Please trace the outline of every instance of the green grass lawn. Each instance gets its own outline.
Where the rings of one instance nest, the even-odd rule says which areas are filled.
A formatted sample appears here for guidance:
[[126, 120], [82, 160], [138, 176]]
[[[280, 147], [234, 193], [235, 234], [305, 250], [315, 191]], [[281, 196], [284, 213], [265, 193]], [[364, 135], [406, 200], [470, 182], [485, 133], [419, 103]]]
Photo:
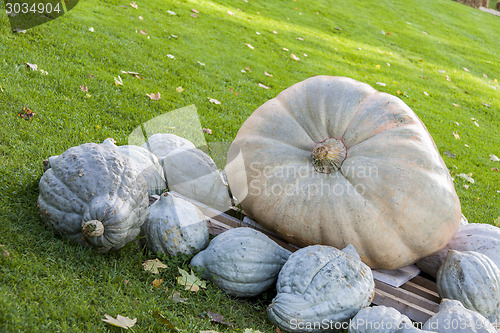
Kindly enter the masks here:
[[[203, 127], [210, 128], [214, 134], [204, 134], [208, 143], [231, 142], [243, 121], [260, 105], [290, 85], [317, 74], [349, 76], [403, 99], [425, 123], [453, 176], [464, 214], [473, 222], [494, 224], [500, 217], [500, 162], [490, 161], [489, 154], [500, 156], [500, 18], [448, 0], [310, 1], [219, 0], [149, 1], [136, 0], [138, 10], [121, 0], [82, 0], [73, 10], [56, 20], [22, 33], [11, 34], [6, 14], [0, 14], [0, 184], [0, 309], [0, 332], [82, 332], [117, 331], [101, 321], [105, 314], [138, 318], [133, 332], [163, 332], [169, 328], [155, 317], [160, 313], [182, 332], [206, 330], [243, 332], [246, 327], [274, 333], [264, 313], [273, 296], [273, 290], [257, 299], [243, 300], [228, 297], [211, 285], [198, 293], [184, 291], [176, 283], [177, 267], [188, 269], [189, 258], [162, 258], [169, 267], [157, 276], [142, 270], [141, 262], [152, 257], [133, 242], [118, 252], [103, 255], [63, 241], [43, 226], [37, 214], [36, 203], [43, 159], [85, 142], [100, 142], [109, 136], [126, 145], [128, 135], [139, 125], [168, 111], [193, 104], [197, 107]], [[206, 315], [208, 311], [218, 313], [235, 325], [231, 328], [211, 324]], [[29, 122], [17, 115], [25, 106], [37, 113]], [[177, 304], [169, 298], [177, 290], [188, 301]], [[475, 183], [470, 183], [456, 175], [471, 173]], [[145, 94], [161, 92], [161, 100], [153, 101]], [[138, 72], [142, 78], [121, 74], [121, 70]], [[164, 279], [159, 289], [152, 285], [153, 279]], [[37, 64], [39, 71], [29, 70], [24, 63]], [[114, 85], [114, 77], [122, 78], [123, 85]], [[218, 99], [221, 105], [210, 103], [208, 98]], [[292, 53], [301, 60], [292, 60]]]

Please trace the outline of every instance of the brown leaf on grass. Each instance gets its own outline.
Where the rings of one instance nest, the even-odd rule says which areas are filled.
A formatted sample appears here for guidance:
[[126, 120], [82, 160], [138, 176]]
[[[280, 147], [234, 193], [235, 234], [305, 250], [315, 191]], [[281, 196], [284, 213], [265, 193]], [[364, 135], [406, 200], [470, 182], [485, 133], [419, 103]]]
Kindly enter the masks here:
[[297, 37], [296, 39], [300, 41], [304, 41], [305, 40], [301, 37]]
[[131, 5], [130, 6], [136, 9], [138, 9], [138, 5], [134, 2], [129, 4]]
[[101, 320], [113, 326], [114, 326], [126, 329], [130, 328], [134, 326], [137, 320], [137, 318], [132, 319], [128, 317], [124, 317], [120, 315], [117, 315], [117, 318], [114, 318], [109, 315], [105, 314], [105, 318]]
[[191, 17], [196, 18], [198, 17], [197, 14], [193, 13], [192, 12]]
[[208, 134], [212, 134], [212, 130], [208, 128], [203, 128], [202, 130], [203, 132]]
[[266, 71], [265, 70], [264, 74], [269, 77], [273, 77], [273, 74], [271, 74]]
[[451, 81], [451, 78], [447, 75], [445, 75], [445, 79], [448, 81]]
[[465, 72], [469, 72], [469, 70], [465, 67], [463, 67], [463, 69]]
[[136, 78], [143, 79], [138, 72], [126, 71], [121, 70], [121, 73], [131, 75], [135, 77]]
[[153, 274], [159, 274], [159, 269], [169, 268], [168, 267], [168, 266], [164, 264], [158, 259], [155, 259], [151, 260], [147, 260], [142, 264], [145, 271], [148, 271], [152, 273]]
[[453, 134], [454, 138], [458, 140], [460, 139], [460, 137], [458, 133], [454, 131]]
[[443, 154], [451, 158], [456, 158], [457, 156], [457, 155], [449, 151], [444, 151]]
[[143, 17], [142, 16], [138, 16], [139, 20], [143, 20]]
[[296, 55], [292, 53], [291, 56], [292, 59], [296, 61], [299, 61], [300, 59], [300, 58], [296, 56]]
[[180, 86], [176, 88], [176, 92], [180, 93], [184, 91], [185, 90], [181, 87], [183, 86]]
[[155, 93], [157, 94], [149, 93], [151, 94], [145, 94], [152, 100], [153, 100], [157, 101], [161, 99], [161, 97], [160, 92]]
[[144, 30], [139, 30], [139, 34], [140, 33], [144, 35], [148, 35], [148, 33]]
[[175, 303], [184, 303], [190, 299], [187, 298], [182, 298], [180, 292], [176, 291], [168, 298], [171, 300]]
[[172, 332], [178, 332], [178, 329], [171, 323], [169, 319], [164, 316], [159, 312], [158, 311], [154, 311], [153, 314], [156, 320], [163, 325], [164, 325]]
[[163, 279], [154, 279], [152, 283], [152, 285], [156, 288], [160, 288], [161, 283], [162, 285]]
[[428, 95], [430, 94], [425, 91], [423, 92], [425, 96], [430, 96]]
[[266, 89], [270, 89], [270, 87], [263, 85], [265, 84], [259, 83], [258, 82], [259, 87]]
[[246, 46], [253, 50], [255, 48], [253, 46], [247, 43], [245, 43]]
[[495, 155], [491, 154], [492, 155], [489, 155], [490, 160], [496, 162], [500, 161], [500, 158]]
[[0, 245], [1, 253], [4, 258], [8, 260], [12, 260], [12, 257], [11, 257], [9, 252], [4, 248], [6, 246], [4, 245]]
[[86, 92], [88, 92], [88, 87], [83, 85], [80, 85], [80, 87], [81, 91]]
[[234, 16], [234, 12], [233, 14], [232, 12], [228, 10], [227, 12], [230, 16]]
[[26, 67], [31, 70], [36, 71], [38, 70], [38, 66], [36, 64], [26, 63]]
[[496, 168], [492, 168], [491, 170], [497, 172], [499, 172], [500, 170], [499, 169], [495, 167]]
[[208, 97], [209, 102], [213, 104], [217, 104], [218, 105], [222, 103], [219, 101], [219, 100]]
[[455, 107], [460, 108], [460, 105], [456, 104], [457, 103], [453, 103], [451, 104]]
[[211, 322], [214, 323], [221, 324], [227, 326], [233, 326], [233, 323], [231, 323], [224, 321], [224, 319], [222, 315], [208, 311], [207, 314], [210, 319]]
[[195, 9], [191, 9], [192, 12], [196, 14], [199, 14], [199, 11]]
[[18, 113], [18, 116], [28, 121], [36, 115], [35, 112], [34, 112], [25, 106], [24, 106], [21, 112]]

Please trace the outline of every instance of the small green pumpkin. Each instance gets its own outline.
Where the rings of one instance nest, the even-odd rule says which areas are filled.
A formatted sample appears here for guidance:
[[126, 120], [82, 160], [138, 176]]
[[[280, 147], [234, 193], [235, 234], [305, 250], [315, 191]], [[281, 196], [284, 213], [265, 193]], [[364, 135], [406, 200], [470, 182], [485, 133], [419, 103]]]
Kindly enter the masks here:
[[148, 205], [148, 195], [146, 182], [138, 170], [132, 164], [129, 158], [120, 153], [112, 146], [88, 143], [69, 149], [51, 161], [51, 167], [41, 177], [39, 187], [38, 208], [42, 219], [49, 228], [75, 242], [95, 247], [102, 252], [119, 249], [129, 242], [136, 238], [145, 219]]
[[314, 245], [303, 248], [293, 253], [280, 271], [277, 284], [277, 295], [269, 306], [267, 311], [270, 321], [284, 331], [295, 332], [311, 332], [324, 331], [316, 325], [325, 321], [338, 324], [345, 323], [357, 314], [359, 310], [369, 305], [374, 296], [375, 288], [373, 276], [370, 268], [362, 262], [354, 247], [350, 245], [341, 251], [331, 246]]
[[191, 261], [191, 266], [200, 269], [202, 273], [202, 277], [211, 281], [230, 296], [247, 297], [255, 296], [265, 291], [274, 284], [281, 268], [290, 255], [290, 251], [283, 248], [261, 232], [247, 227], [242, 227], [226, 231], [214, 238], [206, 249], [197, 254]]
[[209, 237], [209, 233], [206, 219], [202, 212], [195, 206], [189, 202], [183, 199], [168, 193], [163, 193], [157, 201], [148, 208], [148, 213], [147, 218], [141, 229], [142, 239], [149, 249], [156, 254], [164, 254], [173, 255], [184, 254], [191, 255], [203, 249], [208, 245]]

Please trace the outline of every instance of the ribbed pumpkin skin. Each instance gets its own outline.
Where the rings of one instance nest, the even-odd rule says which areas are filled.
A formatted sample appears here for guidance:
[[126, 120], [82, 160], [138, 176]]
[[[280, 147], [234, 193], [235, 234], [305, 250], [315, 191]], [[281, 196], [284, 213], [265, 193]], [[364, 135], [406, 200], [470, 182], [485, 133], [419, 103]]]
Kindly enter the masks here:
[[231, 205], [228, 189], [221, 176], [216, 165], [209, 155], [198, 149], [179, 147], [170, 152], [163, 160], [163, 166], [169, 189], [205, 204], [211, 207], [223, 212], [229, 209]]
[[[460, 203], [447, 168], [426, 128], [412, 110], [402, 101], [396, 97], [377, 91], [368, 85], [348, 78], [319, 76], [295, 84], [258, 108], [243, 124], [229, 150], [226, 172], [231, 190], [249, 216], [295, 245], [305, 246], [313, 244], [325, 244], [340, 248], [353, 244], [366, 264], [373, 268], [394, 269], [403, 267], [435, 252], [444, 246], [458, 228], [461, 214]], [[339, 170], [331, 173], [319, 173], [312, 166], [311, 152], [316, 144], [328, 138], [340, 139], [347, 149], [347, 155]]]
[[202, 277], [211, 281], [229, 295], [241, 297], [250, 297], [258, 295], [266, 290], [274, 284], [281, 268], [289, 257], [291, 252], [283, 248], [261, 232], [250, 228], [242, 227], [226, 231], [214, 238], [206, 249], [197, 254], [191, 261], [191, 266], [202, 270]]
[[434, 277], [436, 277], [438, 270], [445, 260], [449, 249], [460, 251], [473, 251], [481, 253], [490, 258], [496, 265], [500, 267], [500, 228], [492, 225], [476, 223], [468, 223], [470, 224], [461, 225], [459, 229], [450, 241], [444, 248], [432, 255], [417, 262], [417, 266], [423, 271]]
[[161, 194], [166, 189], [166, 185], [164, 176], [163, 169], [157, 157], [147, 149], [133, 145], [129, 145], [117, 146], [112, 140], [108, 138], [103, 143], [114, 147], [121, 153], [127, 156], [133, 162], [145, 179], [148, 187], [148, 192], [150, 195], [157, 194]]
[[142, 147], [150, 151], [158, 157], [161, 162], [163, 161], [166, 156], [173, 150], [180, 147], [184, 147], [190, 149], [194, 149], [195, 147], [193, 143], [188, 140], [173, 134], [167, 133], [159, 133], [151, 135], [148, 139], [147, 142], [142, 145]]
[[424, 332], [414, 327], [412, 321], [407, 316], [403, 315], [398, 311], [392, 307], [380, 306], [375, 306], [373, 307], [368, 307], [361, 309], [351, 321], [349, 327], [348, 333], [397, 333]]
[[[41, 177], [39, 187], [38, 207], [41, 217], [45, 224], [58, 233], [70, 239], [83, 245], [91, 245], [103, 252], [118, 249], [136, 238], [145, 219], [148, 202], [147, 186], [143, 177], [127, 157], [121, 154], [111, 146], [89, 143], [70, 148], [53, 160], [50, 168]], [[104, 234], [96, 237], [90, 237], [82, 235], [82, 226], [86, 221], [97, 220], [101, 222], [104, 227]]]
[[209, 233], [206, 219], [202, 212], [195, 206], [186, 200], [176, 197], [170, 194], [163, 194], [156, 202], [149, 207], [146, 222], [142, 225], [141, 230], [142, 239], [149, 249], [156, 254], [164, 254], [173, 255], [184, 254], [191, 255], [198, 251], [206, 248], [209, 241]]
[[347, 247], [349, 254], [329, 246], [314, 245], [299, 250], [293, 253], [280, 271], [276, 287], [278, 294], [273, 300], [267, 311], [270, 321], [281, 329], [290, 332], [312, 332], [323, 331], [314, 327], [314, 323], [320, 323], [324, 320], [342, 323], [350, 319], [361, 309], [369, 305], [374, 295], [374, 282], [371, 270], [352, 251], [351, 246]]
[[432, 317], [424, 324], [423, 329], [439, 333], [454, 333], [458, 332], [471, 333], [497, 333], [497, 332], [493, 325], [482, 315], [475, 311], [469, 310], [464, 307], [460, 301], [447, 299], [443, 299], [439, 307], [439, 312]]
[[450, 249], [444, 263], [439, 270], [437, 276], [437, 284], [439, 295], [443, 298], [447, 298], [460, 301], [466, 308], [480, 313], [492, 322], [500, 321], [500, 270], [493, 261], [483, 254], [472, 251], [459, 252]]

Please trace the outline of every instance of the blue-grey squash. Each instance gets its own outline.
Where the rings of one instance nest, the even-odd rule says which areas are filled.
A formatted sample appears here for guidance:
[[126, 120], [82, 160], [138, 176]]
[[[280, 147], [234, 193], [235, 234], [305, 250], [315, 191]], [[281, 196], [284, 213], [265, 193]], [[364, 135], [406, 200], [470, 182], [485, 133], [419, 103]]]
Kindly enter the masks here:
[[147, 245], [148, 249], [157, 254], [164, 254], [173, 255], [184, 254], [191, 255], [203, 249], [208, 245], [209, 239], [209, 233], [206, 218], [202, 212], [193, 204], [183, 199], [168, 193], [163, 193], [158, 200], [149, 207], [146, 221], [141, 228], [141, 240]]
[[38, 208], [43, 222], [56, 232], [80, 244], [92, 246], [103, 252], [119, 249], [132, 240], [139, 234], [141, 225], [145, 222], [148, 203], [147, 184], [138, 170], [132, 163], [129, 158], [120, 153], [113, 146], [91, 143], [87, 143], [69, 149], [51, 161], [51, 167], [42, 175], [39, 184]]
[[460, 301], [447, 299], [443, 299], [439, 307], [439, 312], [433, 316], [424, 324], [423, 329], [439, 333], [455, 333], [459, 332], [468, 333], [498, 333], [491, 322], [482, 315], [475, 311], [469, 310], [464, 307]]
[[191, 261], [191, 265], [201, 271], [202, 277], [211, 281], [229, 295], [241, 297], [250, 297], [258, 295], [266, 290], [274, 284], [281, 268], [292, 252], [283, 248], [264, 234], [251, 228], [242, 227], [226, 231], [214, 238], [206, 249], [197, 254]]
[[350, 321], [349, 326], [348, 333], [424, 333], [428, 331], [423, 331], [415, 327], [412, 322], [407, 316], [402, 314], [397, 310], [395, 308], [382, 306], [365, 307], [359, 311], [354, 318]]
[[[268, 307], [267, 314], [272, 323], [282, 330], [290, 332], [318, 332], [331, 330], [335, 325], [339, 327], [357, 314], [359, 310], [369, 305], [374, 296], [375, 286], [371, 269], [361, 261], [354, 247], [350, 245], [341, 251], [331, 246], [314, 245], [303, 248], [293, 253], [280, 271], [277, 283], [277, 295]], [[320, 324], [325, 322], [331, 323], [327, 329]]]

